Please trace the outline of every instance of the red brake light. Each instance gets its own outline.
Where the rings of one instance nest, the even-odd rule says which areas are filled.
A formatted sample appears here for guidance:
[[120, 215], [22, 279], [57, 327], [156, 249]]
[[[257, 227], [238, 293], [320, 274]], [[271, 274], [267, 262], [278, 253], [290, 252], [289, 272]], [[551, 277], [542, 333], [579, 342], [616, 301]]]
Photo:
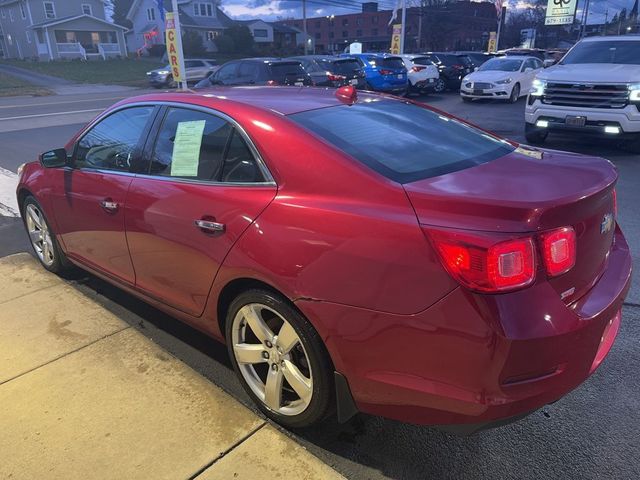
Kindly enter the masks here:
[[345, 76], [332, 74], [328, 74], [328, 80], [331, 81], [343, 81], [347, 78]]
[[541, 235], [542, 243], [542, 247], [545, 265], [549, 276], [557, 276], [567, 272], [576, 264], [576, 235], [574, 229], [570, 227], [566, 227], [548, 232]]
[[424, 70], [427, 67], [423, 66], [413, 66], [411, 69], [412, 71], [417, 72]]
[[384, 69], [379, 69], [379, 73], [382, 75], [389, 75], [393, 74], [393, 72], [392, 70]]
[[428, 233], [434, 244], [446, 269], [455, 279], [468, 288], [476, 291], [494, 293], [520, 288], [531, 284], [535, 278], [536, 266], [535, 253], [533, 239], [529, 237], [498, 241], [489, 236], [472, 236], [467, 233], [441, 230], [429, 230]]

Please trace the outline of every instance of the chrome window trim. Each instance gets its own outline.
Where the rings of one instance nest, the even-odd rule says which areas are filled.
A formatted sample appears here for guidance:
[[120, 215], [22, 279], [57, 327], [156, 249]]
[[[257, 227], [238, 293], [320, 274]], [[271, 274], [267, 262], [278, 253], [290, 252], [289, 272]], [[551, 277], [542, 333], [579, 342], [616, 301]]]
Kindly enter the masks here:
[[182, 183], [190, 183], [223, 186], [277, 186], [276, 182], [259, 152], [244, 128], [234, 119], [225, 113], [215, 109], [189, 103], [185, 103], [164, 101], [154, 102], [149, 101], [147, 102], [139, 102], [129, 103], [103, 113], [98, 116], [82, 133], [75, 142], [77, 144], [88, 134], [90, 130], [105, 118], [122, 110], [133, 107], [156, 106], [165, 106], [179, 108], [184, 108], [209, 114], [218, 116], [231, 124], [241, 136], [248, 146], [265, 180], [262, 182], [218, 182], [206, 180], [189, 179], [177, 177], [163, 176], [147, 174], [143, 174], [113, 170], [93, 168], [77, 168], [69, 167], [74, 170], [83, 171], [92, 171], [102, 173], [113, 173], [123, 175], [128, 175], [143, 178], [156, 179], [168, 181], [178, 181]]

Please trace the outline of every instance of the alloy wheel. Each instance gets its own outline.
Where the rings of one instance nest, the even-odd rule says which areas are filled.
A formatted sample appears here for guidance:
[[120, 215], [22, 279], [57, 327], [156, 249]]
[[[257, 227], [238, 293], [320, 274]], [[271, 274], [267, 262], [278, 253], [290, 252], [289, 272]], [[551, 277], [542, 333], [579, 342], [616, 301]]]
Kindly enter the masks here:
[[26, 210], [26, 221], [28, 234], [34, 249], [40, 260], [47, 266], [51, 266], [55, 262], [55, 257], [52, 239], [49, 229], [42, 213], [34, 204], [28, 204]]
[[313, 377], [311, 369], [311, 363], [300, 338], [291, 324], [275, 310], [263, 304], [257, 303], [250, 303], [239, 309], [233, 320], [231, 336], [233, 354], [241, 374], [255, 396], [270, 410], [285, 416], [293, 416], [302, 413], [310, 404], [313, 392]]
[[446, 85], [443, 79], [439, 78], [436, 82], [434, 89], [435, 92], [440, 93], [444, 92], [446, 89]]

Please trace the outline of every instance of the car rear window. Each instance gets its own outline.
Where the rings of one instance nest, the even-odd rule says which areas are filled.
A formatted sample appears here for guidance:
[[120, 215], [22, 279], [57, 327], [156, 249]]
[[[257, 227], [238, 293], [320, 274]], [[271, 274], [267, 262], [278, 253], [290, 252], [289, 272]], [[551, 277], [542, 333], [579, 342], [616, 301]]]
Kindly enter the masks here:
[[412, 62], [417, 65], [432, 65], [433, 63], [429, 58], [425, 57], [417, 57], [412, 59]]
[[452, 55], [438, 55], [438, 57], [442, 63], [446, 66], [450, 66], [462, 63], [460, 59], [456, 56]]
[[640, 65], [640, 41], [636, 40], [621, 40], [619, 41], [601, 41], [583, 42], [578, 44], [565, 55], [560, 64], [584, 64], [588, 63], [599, 64], [627, 64]]
[[482, 164], [503, 156], [515, 149], [510, 144], [456, 120], [410, 103], [390, 100], [379, 100], [366, 103], [358, 103], [308, 111], [290, 115], [291, 119], [377, 172], [399, 183], [407, 183], [427, 178], [438, 176]]
[[387, 68], [396, 69], [405, 69], [405, 67], [404, 63], [402, 59], [398, 57], [389, 57], [391, 58], [386, 58], [382, 59], [381, 64], [383, 66]]
[[300, 62], [281, 62], [277, 63], [273, 63], [269, 66], [271, 75], [272, 75], [274, 80], [284, 81], [285, 78], [290, 77], [297, 77], [306, 75], [306, 73], [302, 66]]
[[340, 60], [334, 61], [333, 66], [335, 73], [344, 74], [353, 74], [357, 70], [361, 70], [361, 66], [357, 60], [353, 59], [347, 60]]

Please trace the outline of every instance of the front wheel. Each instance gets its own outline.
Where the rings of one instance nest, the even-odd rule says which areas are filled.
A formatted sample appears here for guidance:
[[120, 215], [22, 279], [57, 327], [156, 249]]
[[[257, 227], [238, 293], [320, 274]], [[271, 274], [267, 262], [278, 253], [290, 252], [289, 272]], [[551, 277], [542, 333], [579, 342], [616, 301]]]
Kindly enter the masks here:
[[238, 296], [231, 304], [226, 319], [226, 336], [229, 353], [235, 370], [245, 390], [265, 415], [286, 427], [297, 428], [310, 426], [325, 418], [331, 410], [334, 393], [331, 362], [319, 335], [307, 320], [288, 302], [280, 296], [264, 290], [250, 290]]
[[520, 96], [520, 86], [519, 84], [515, 84], [513, 88], [509, 99], [510, 103], [516, 103], [518, 100]]
[[45, 269], [57, 274], [65, 273], [73, 268], [71, 264], [67, 259], [59, 245], [55, 236], [40, 206], [33, 196], [27, 196], [23, 202], [22, 207], [22, 214], [25, 227], [32, 247], [38, 259]]
[[542, 144], [546, 139], [548, 135], [548, 130], [540, 128], [526, 122], [525, 127], [525, 137], [528, 143], [535, 144]]
[[434, 91], [437, 93], [443, 93], [446, 89], [446, 84], [444, 80], [440, 78], [436, 81], [434, 88]]

